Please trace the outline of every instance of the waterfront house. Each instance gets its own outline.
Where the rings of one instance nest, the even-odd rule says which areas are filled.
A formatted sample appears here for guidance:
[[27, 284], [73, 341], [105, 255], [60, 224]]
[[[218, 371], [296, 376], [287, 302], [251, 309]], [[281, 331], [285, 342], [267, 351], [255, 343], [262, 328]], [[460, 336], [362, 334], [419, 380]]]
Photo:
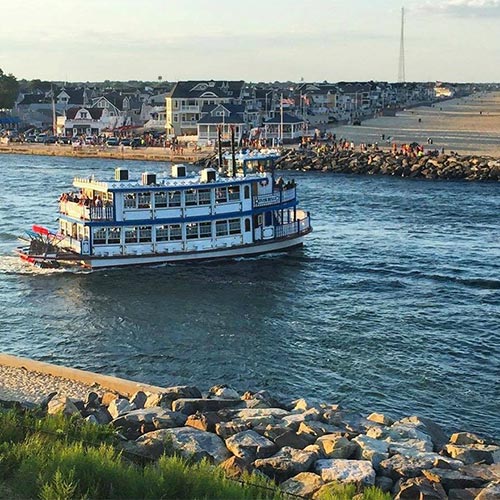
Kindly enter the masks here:
[[[281, 120], [281, 116], [278, 112], [274, 117], [269, 119], [264, 122], [264, 139], [271, 141], [279, 140], [285, 142], [298, 142], [305, 134], [306, 123], [304, 119], [292, 115], [288, 113], [283, 113], [283, 120]], [[283, 125], [283, 131], [281, 131], [281, 125]]]
[[235, 141], [239, 143], [246, 131], [247, 124], [245, 104], [224, 104], [208, 104], [204, 105], [201, 111], [201, 117], [197, 123], [197, 128], [198, 144], [205, 145], [216, 142], [218, 138], [218, 129], [220, 128], [223, 140], [230, 140], [231, 134], [231, 129], [234, 129]]
[[242, 96], [244, 85], [244, 81], [219, 81], [210, 80], [206, 81], [179, 81], [167, 95], [166, 100], [166, 128], [167, 134], [174, 135], [195, 135], [197, 132], [197, 123], [202, 114], [203, 105], [231, 104], [240, 104], [242, 101]]
[[57, 122], [58, 132], [67, 136], [74, 136], [85, 135], [87, 136], [100, 135], [105, 128], [109, 128], [110, 120], [115, 117], [109, 116], [106, 108], [101, 108], [85, 107], [81, 107], [76, 107], [68, 108], [63, 116], [58, 118]]

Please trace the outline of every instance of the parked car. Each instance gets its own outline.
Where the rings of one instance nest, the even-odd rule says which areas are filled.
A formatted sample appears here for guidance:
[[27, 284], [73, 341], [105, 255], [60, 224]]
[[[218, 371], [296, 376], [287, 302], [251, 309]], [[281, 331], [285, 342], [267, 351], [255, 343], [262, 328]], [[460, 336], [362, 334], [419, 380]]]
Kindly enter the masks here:
[[116, 137], [112, 137], [107, 139], [106, 144], [108, 146], [119, 146], [120, 142], [118, 138]]
[[136, 148], [144, 146], [143, 145], [142, 140], [140, 137], [136, 137], [132, 139], [130, 144], [132, 148]]
[[73, 138], [65, 136], [62, 136], [58, 138], [58, 142], [61, 144], [71, 144]]
[[24, 141], [28, 143], [35, 143], [36, 141], [36, 136], [34, 134], [30, 134], [30, 135], [25, 136]]
[[46, 136], [43, 142], [45, 144], [53, 144], [57, 143], [58, 139], [58, 137], [56, 136]]
[[39, 143], [44, 143], [48, 136], [47, 134], [40, 134], [38, 135], [37, 135], [34, 142]]
[[129, 139], [122, 139], [120, 143], [121, 145], [126, 146], [130, 146], [131, 144], [131, 140]]

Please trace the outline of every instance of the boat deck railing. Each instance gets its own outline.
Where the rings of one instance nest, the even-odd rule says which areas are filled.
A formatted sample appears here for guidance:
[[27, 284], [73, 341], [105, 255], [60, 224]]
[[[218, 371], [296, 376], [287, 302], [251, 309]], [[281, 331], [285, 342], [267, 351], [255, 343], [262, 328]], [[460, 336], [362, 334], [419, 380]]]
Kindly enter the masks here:
[[60, 201], [60, 213], [76, 219], [85, 220], [113, 220], [113, 205], [99, 206], [87, 206], [79, 203], [67, 201]]
[[297, 219], [293, 222], [276, 226], [275, 231], [275, 238], [281, 238], [289, 236], [296, 235], [307, 234], [310, 230], [310, 217], [309, 213], [298, 209], [297, 214]]

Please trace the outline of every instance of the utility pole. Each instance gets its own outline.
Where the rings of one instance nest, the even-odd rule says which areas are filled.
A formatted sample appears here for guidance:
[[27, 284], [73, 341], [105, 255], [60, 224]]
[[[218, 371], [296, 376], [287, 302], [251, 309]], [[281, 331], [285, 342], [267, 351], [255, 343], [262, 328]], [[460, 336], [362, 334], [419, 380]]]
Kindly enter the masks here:
[[401, 12], [401, 27], [400, 46], [399, 63], [398, 78], [398, 82], [403, 83], [406, 81], [405, 72], [405, 51], [404, 42], [405, 36], [404, 32], [405, 22], [405, 16], [404, 7], [402, 7]]

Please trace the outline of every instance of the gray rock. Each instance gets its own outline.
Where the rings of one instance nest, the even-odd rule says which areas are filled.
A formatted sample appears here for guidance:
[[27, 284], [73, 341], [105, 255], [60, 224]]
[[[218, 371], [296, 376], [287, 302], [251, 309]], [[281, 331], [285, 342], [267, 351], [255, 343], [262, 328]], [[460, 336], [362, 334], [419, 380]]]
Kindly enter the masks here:
[[111, 415], [114, 419], [128, 412], [132, 411], [136, 409], [135, 405], [131, 404], [127, 399], [116, 398], [109, 403], [108, 410]]
[[481, 490], [482, 489], [474, 489], [468, 488], [470, 489], [450, 489], [448, 493], [448, 500], [475, 500]]
[[172, 402], [172, 411], [178, 411], [187, 415], [191, 415], [197, 412], [212, 412], [241, 405], [241, 401], [232, 399], [210, 399], [188, 398], [181, 398]]
[[376, 423], [381, 424], [385, 426], [389, 426], [393, 424], [394, 420], [387, 416], [383, 414], [377, 413], [371, 413], [366, 419]]
[[148, 398], [148, 396], [145, 392], [141, 391], [137, 391], [129, 400], [131, 404], [136, 405], [134, 406], [138, 409], [143, 409]]
[[475, 444], [465, 445], [449, 444], [444, 447], [445, 452], [451, 457], [467, 464], [471, 464], [481, 462], [492, 464], [500, 461], [500, 447], [493, 445]]
[[390, 492], [392, 489], [394, 484], [391, 478], [384, 476], [378, 476], [377, 478], [376, 476], [375, 486], [384, 492]]
[[215, 428], [216, 424], [221, 422], [220, 416], [215, 412], [209, 412], [203, 413], [197, 412], [196, 414], [188, 416], [185, 425], [190, 427], [197, 428], [201, 430], [211, 432], [215, 432]]
[[315, 462], [315, 472], [318, 473], [324, 482], [336, 481], [340, 482], [361, 484], [366, 485], [375, 485], [375, 472], [370, 462], [361, 460], [329, 459], [322, 459]]
[[358, 446], [356, 453], [356, 458], [370, 461], [375, 470], [378, 470], [380, 462], [389, 458], [388, 449], [388, 444], [387, 442], [374, 439], [362, 434], [356, 437], [351, 441]]
[[91, 414], [84, 419], [87, 423], [95, 425], [99, 425], [99, 423], [97, 419], [94, 415]]
[[448, 441], [448, 434], [445, 433], [441, 426], [430, 419], [424, 417], [412, 416], [401, 419], [399, 423], [413, 425], [419, 430], [430, 437], [432, 442], [434, 446], [434, 451], [439, 452]]
[[268, 425], [265, 429], [263, 435], [274, 442], [279, 449], [288, 446], [297, 449], [303, 449], [310, 444], [314, 443], [315, 439], [306, 435], [299, 435], [291, 430], [277, 425]]
[[378, 468], [381, 475], [389, 477], [395, 481], [402, 479], [417, 477], [421, 475], [423, 470], [434, 468], [434, 463], [436, 458], [434, 453], [426, 454], [422, 453], [417, 457], [408, 457], [398, 454], [391, 456], [391, 457], [381, 461]]
[[311, 421], [315, 421], [319, 420], [321, 416], [321, 412], [315, 408], [310, 409], [303, 412], [287, 415], [282, 418], [282, 420], [286, 427], [297, 431], [301, 423]]
[[217, 464], [229, 458], [230, 454], [226, 448], [221, 438], [214, 434], [189, 427], [182, 427], [171, 429], [162, 429], [145, 434], [137, 439], [135, 442], [144, 448], [153, 447], [156, 455], [160, 456], [164, 451], [166, 447], [170, 447], [184, 457], [199, 460], [206, 458]]
[[440, 469], [434, 468], [429, 470], [423, 470], [423, 473], [427, 479], [433, 482], [440, 483], [446, 491], [453, 489], [480, 488], [487, 482], [485, 480], [477, 477], [469, 476], [458, 471], [446, 469]]
[[186, 418], [183, 414], [177, 413], [158, 407], [153, 408], [137, 409], [121, 415], [112, 421], [112, 425], [116, 427], [134, 429], [139, 429], [144, 424], [150, 424], [155, 427], [155, 421], [160, 422], [170, 422], [174, 425], [168, 425], [168, 427], [176, 427], [183, 426]]
[[479, 492], [476, 498], [476, 500], [498, 500], [500, 497], [500, 483], [496, 482], [498, 483], [491, 483]]
[[316, 443], [320, 448], [323, 456], [330, 458], [347, 459], [352, 457], [356, 453], [357, 447], [356, 443], [352, 443], [346, 438], [335, 434], [330, 435], [325, 435], [318, 438]]
[[447, 496], [442, 486], [438, 483], [432, 482], [425, 478], [420, 477], [418, 478], [410, 478], [400, 483], [398, 492], [394, 499], [399, 500], [447, 500]]
[[313, 494], [321, 488], [324, 483], [320, 477], [316, 474], [308, 472], [302, 472], [282, 483], [280, 487], [285, 493], [296, 496], [307, 498], [311, 498]]
[[215, 424], [215, 433], [225, 440], [229, 437], [249, 429], [245, 423], [232, 421], [233, 422], [221, 422]]
[[224, 471], [225, 476], [232, 478], [239, 478], [246, 474], [250, 474], [255, 470], [252, 466], [242, 459], [236, 456], [232, 456], [218, 466]]
[[68, 397], [62, 396], [52, 398], [48, 403], [47, 408], [48, 414], [53, 415], [58, 414], [62, 414], [66, 416], [80, 415], [80, 412], [73, 402]]
[[93, 409], [87, 411], [88, 415], [87, 416], [91, 415], [95, 417], [99, 425], [105, 425], [109, 424], [112, 420], [112, 417], [109, 412], [105, 406], [100, 406], [99, 408]]
[[308, 471], [317, 458], [317, 454], [296, 449], [289, 447], [285, 447], [271, 457], [262, 459], [256, 459], [253, 466], [267, 476], [280, 482], [284, 481], [299, 473]]
[[240, 396], [237, 391], [229, 386], [225, 385], [217, 385], [212, 387], [209, 391], [209, 397], [221, 398], [222, 399], [240, 399]]
[[321, 436], [329, 434], [335, 434], [342, 435], [342, 432], [340, 428], [332, 425], [320, 422], [310, 421], [301, 423], [298, 430], [298, 434], [300, 435], [304, 434], [312, 437], [316, 439]]
[[252, 430], [246, 430], [230, 437], [225, 440], [226, 447], [236, 456], [250, 463], [259, 458], [266, 458], [272, 455], [277, 449], [276, 445], [271, 441]]
[[461, 432], [452, 434], [449, 440], [449, 443], [458, 445], [479, 444], [485, 444], [485, 441], [479, 437], [475, 434], [467, 432]]

